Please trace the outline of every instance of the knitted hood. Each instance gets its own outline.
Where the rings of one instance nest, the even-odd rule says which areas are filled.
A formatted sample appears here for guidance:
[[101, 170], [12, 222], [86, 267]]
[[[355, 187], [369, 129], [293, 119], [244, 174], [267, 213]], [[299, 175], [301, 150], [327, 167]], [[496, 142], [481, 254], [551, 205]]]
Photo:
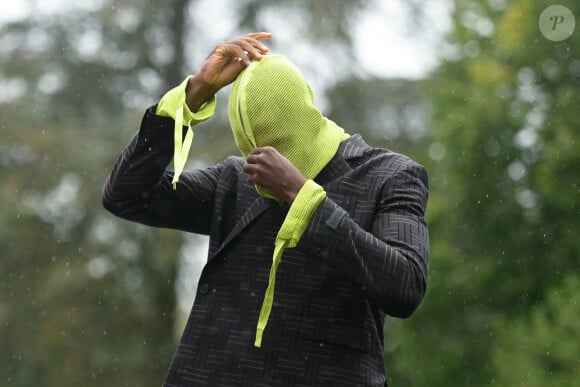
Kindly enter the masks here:
[[[229, 120], [237, 146], [245, 158], [255, 147], [271, 146], [275, 148], [298, 168], [305, 178], [314, 179], [335, 154], [341, 141], [348, 137], [344, 130], [323, 115], [314, 104], [312, 89], [298, 69], [287, 57], [280, 55], [267, 55], [258, 61], [254, 61], [237, 77], [230, 95], [228, 108]], [[265, 194], [257, 187], [260, 194]]]

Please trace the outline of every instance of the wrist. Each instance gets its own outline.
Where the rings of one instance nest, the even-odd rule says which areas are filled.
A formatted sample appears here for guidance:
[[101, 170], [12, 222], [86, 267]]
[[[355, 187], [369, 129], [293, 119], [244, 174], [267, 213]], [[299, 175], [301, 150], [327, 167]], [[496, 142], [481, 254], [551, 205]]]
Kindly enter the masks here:
[[[296, 183], [291, 185], [291, 188], [288, 189], [285, 200], [287, 203], [291, 204], [295, 199], [306, 182], [307, 180], [301, 174], [300, 179], [299, 178], [296, 182]], [[286, 183], [283, 185], [287, 185]]]
[[216, 93], [206, 84], [198, 77], [194, 76], [190, 77], [188, 83], [186, 87], [186, 96], [185, 101], [192, 113], [196, 113], [201, 107], [205, 103]]

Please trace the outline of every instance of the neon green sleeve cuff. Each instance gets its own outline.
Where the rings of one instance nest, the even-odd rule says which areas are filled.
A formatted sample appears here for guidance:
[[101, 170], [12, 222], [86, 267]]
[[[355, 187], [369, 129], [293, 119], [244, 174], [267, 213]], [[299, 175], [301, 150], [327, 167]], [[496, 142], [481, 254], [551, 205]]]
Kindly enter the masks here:
[[294, 247], [301, 237], [310, 222], [311, 218], [321, 202], [326, 197], [326, 193], [323, 188], [312, 180], [307, 180], [295, 198], [291, 205], [284, 222], [278, 234], [278, 238], [283, 239], [287, 239], [291, 241], [289, 247]]
[[192, 126], [208, 119], [215, 113], [216, 101], [215, 95], [203, 105], [197, 113], [192, 113], [185, 101], [187, 83], [193, 76], [188, 76], [180, 85], [172, 89], [165, 94], [159, 102], [157, 107], [156, 114], [160, 116], [168, 117], [178, 121], [177, 112], [182, 106], [183, 110], [183, 123], [187, 126]]
[[[206, 120], [215, 113], [216, 99], [213, 95], [196, 113], [192, 113], [185, 101], [187, 85], [192, 76], [188, 76], [182, 83], [165, 94], [158, 104], [156, 112], [157, 115], [171, 118], [175, 121], [174, 128], [174, 156], [173, 160], [174, 164], [173, 188], [176, 189], [179, 178], [185, 166], [194, 135], [191, 127], [196, 124]], [[183, 136], [183, 126], [188, 126], [185, 138]]]

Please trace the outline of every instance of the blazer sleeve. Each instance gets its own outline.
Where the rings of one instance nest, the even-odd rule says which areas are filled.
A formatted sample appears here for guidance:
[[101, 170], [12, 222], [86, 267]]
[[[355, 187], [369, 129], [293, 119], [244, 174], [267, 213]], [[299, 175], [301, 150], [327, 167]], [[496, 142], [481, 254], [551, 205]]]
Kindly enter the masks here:
[[327, 197], [321, 203], [315, 213], [304, 235], [305, 248], [313, 255], [340, 272], [362, 291], [363, 295], [377, 304], [388, 314], [395, 317], [408, 317], [415, 311], [425, 294], [426, 290], [429, 255], [429, 240], [427, 226], [424, 218], [428, 196], [428, 179], [426, 171], [421, 165], [412, 162], [404, 165], [387, 180], [381, 189], [371, 230], [365, 232], [339, 204]]
[[102, 199], [103, 206], [113, 214], [122, 218], [155, 227], [171, 228], [203, 234], [209, 233], [215, 191], [224, 164], [201, 170], [184, 171], [175, 191], [172, 184], [173, 171], [165, 171], [173, 156], [173, 139], [174, 121], [170, 118], [155, 115], [155, 106], [146, 111], [139, 130], [119, 156], [105, 184]]

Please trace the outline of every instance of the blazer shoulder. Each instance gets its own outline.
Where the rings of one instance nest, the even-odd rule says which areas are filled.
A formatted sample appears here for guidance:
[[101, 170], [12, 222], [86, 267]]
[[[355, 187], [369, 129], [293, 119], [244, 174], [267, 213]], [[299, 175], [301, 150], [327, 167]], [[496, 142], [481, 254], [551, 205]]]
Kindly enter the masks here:
[[360, 167], [364, 167], [372, 169], [379, 169], [389, 173], [387, 174], [394, 174], [402, 170], [409, 169], [415, 169], [427, 173], [426, 169], [423, 165], [406, 155], [385, 148], [369, 147], [364, 150], [361, 159], [358, 163]]
[[354, 134], [340, 146], [338, 153], [343, 158], [356, 165], [368, 164], [375, 165], [391, 165], [394, 167], [403, 167], [407, 165], [421, 165], [406, 155], [399, 153], [387, 148], [375, 147], [367, 144], [360, 134]]

